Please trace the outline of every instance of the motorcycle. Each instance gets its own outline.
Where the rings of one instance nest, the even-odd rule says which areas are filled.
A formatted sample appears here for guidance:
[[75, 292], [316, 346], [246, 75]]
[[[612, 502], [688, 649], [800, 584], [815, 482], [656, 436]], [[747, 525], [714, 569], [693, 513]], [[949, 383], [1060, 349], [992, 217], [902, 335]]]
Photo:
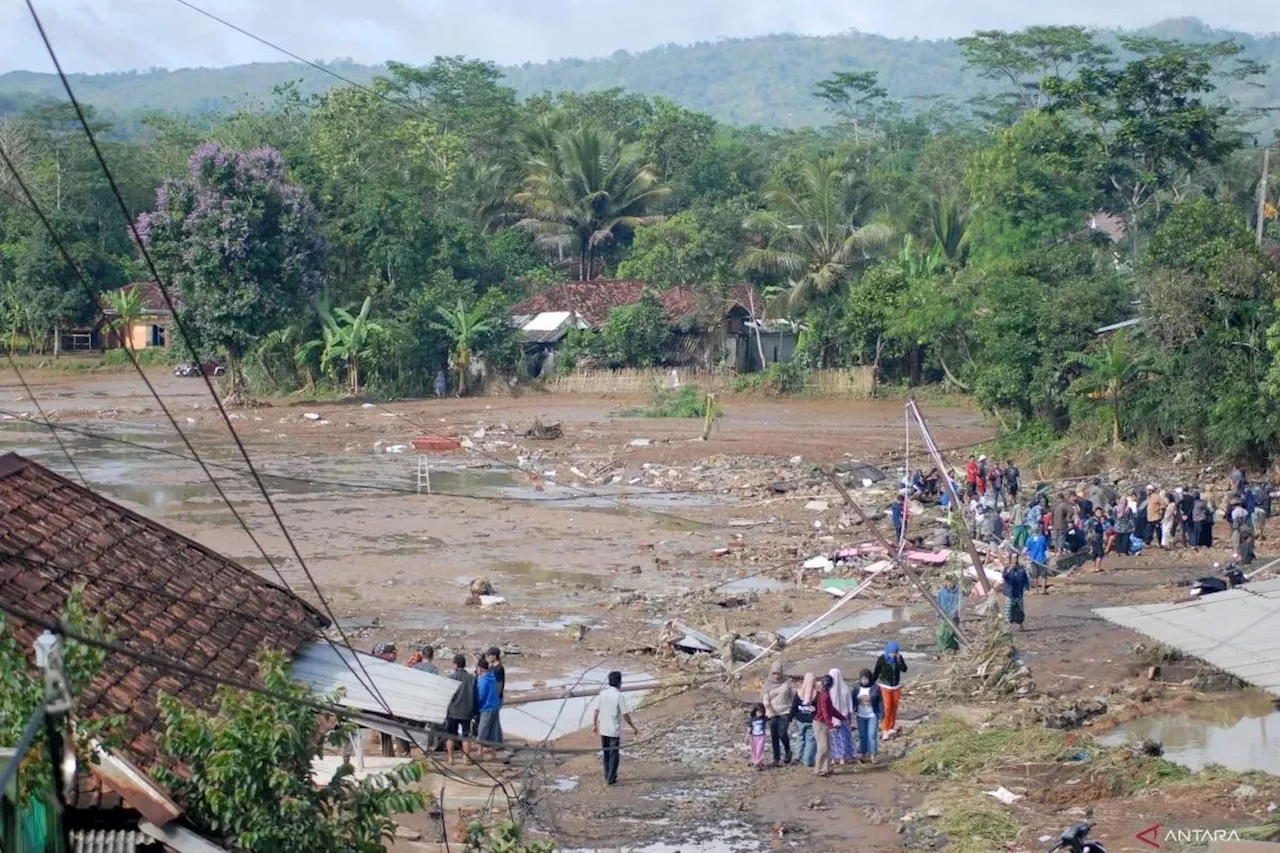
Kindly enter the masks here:
[[1101, 842], [1088, 840], [1087, 836], [1094, 826], [1092, 822], [1086, 820], [1069, 828], [1062, 833], [1058, 842], [1049, 852], [1066, 851], [1066, 853], [1108, 853]]
[[1222, 575], [1215, 577], [1202, 577], [1194, 581], [1189, 592], [1190, 597], [1194, 599], [1207, 595], [1222, 592], [1245, 584], [1248, 579], [1235, 563], [1230, 563]]

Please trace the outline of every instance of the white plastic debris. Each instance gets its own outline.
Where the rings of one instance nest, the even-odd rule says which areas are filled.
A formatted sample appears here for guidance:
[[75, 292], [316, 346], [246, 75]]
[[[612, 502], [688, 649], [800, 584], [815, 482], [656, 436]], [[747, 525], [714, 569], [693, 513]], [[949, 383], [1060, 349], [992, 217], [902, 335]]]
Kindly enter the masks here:
[[362, 405], [362, 409], [372, 409], [377, 407], [374, 404], [370, 403], [365, 403], [363, 404]]
[[303, 415], [304, 419], [311, 421], [317, 421], [321, 420], [321, 414], [310, 412], [312, 413], [306, 413]]
[[472, 434], [472, 438], [481, 439], [485, 438], [486, 434], [485, 428], [481, 427]]
[[834, 568], [834, 564], [829, 558], [824, 555], [820, 555], [810, 558], [803, 563], [804, 569], [816, 569], [824, 571], [829, 571]]
[[826, 501], [818, 500], [814, 500], [809, 502], [805, 505], [805, 509], [811, 511], [827, 511], [829, 508], [829, 503]]
[[400, 454], [406, 452], [408, 449], [408, 445], [398, 444], [396, 445], [391, 445], [384, 448], [384, 453], [395, 454]]
[[508, 603], [504, 597], [496, 595], [479, 595], [480, 605], [482, 609], [505, 605]]
[[1018, 800], [1022, 798], [1022, 795], [1016, 794], [1010, 791], [1003, 786], [999, 786], [996, 790], [982, 792], [985, 794], [993, 797], [1007, 805], [1011, 805]]

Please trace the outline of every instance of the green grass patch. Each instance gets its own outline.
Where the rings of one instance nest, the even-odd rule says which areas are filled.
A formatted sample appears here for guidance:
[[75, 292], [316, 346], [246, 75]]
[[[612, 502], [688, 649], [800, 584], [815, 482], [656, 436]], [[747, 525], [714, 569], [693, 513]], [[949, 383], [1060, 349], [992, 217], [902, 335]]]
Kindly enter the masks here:
[[722, 413], [722, 408], [694, 385], [684, 385], [674, 394], [668, 389], [660, 387], [654, 389], [651, 401], [647, 406], [636, 409], [627, 409], [620, 413], [624, 417], [677, 418], [707, 418], [709, 404], [712, 408], [712, 418], [719, 417]]
[[922, 742], [911, 750], [902, 763], [906, 770], [922, 775], [946, 778], [970, 777], [989, 768], [1018, 763], [1054, 762], [1066, 760], [1079, 749], [1066, 744], [1064, 732], [1040, 728], [979, 730], [958, 719], [945, 715], [937, 721], [922, 726], [919, 733]]

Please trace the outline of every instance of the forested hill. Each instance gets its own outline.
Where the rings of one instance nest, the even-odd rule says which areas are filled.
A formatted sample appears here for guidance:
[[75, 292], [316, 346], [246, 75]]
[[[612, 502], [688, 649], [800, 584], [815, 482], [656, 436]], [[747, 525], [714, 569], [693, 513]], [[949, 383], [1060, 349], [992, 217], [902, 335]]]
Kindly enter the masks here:
[[[670, 45], [635, 54], [620, 52], [608, 58], [589, 60], [571, 59], [505, 68], [508, 82], [522, 96], [557, 90], [590, 90], [622, 87], [632, 91], [663, 96], [732, 124], [795, 127], [825, 123], [820, 104], [811, 94], [815, 84], [835, 70], [875, 70], [891, 97], [902, 100], [941, 95], [960, 103], [983, 91], [985, 81], [964, 68], [956, 41], [904, 40], [853, 32], [829, 37], [781, 35], [680, 46]], [[215, 69], [161, 70], [102, 75], [76, 75], [73, 83], [88, 102], [119, 116], [143, 111], [216, 112], [243, 101], [270, 100], [273, 87], [284, 81], [301, 80], [304, 94], [324, 91], [339, 81], [305, 65], [284, 62], [252, 64]], [[1246, 47], [1246, 57], [1270, 66], [1262, 86], [1239, 84], [1226, 90], [1244, 105], [1280, 107], [1280, 34], [1258, 36], [1209, 28], [1196, 19], [1173, 19], [1141, 31], [1145, 34], [1196, 42], [1232, 38]], [[14, 72], [0, 76], [0, 109], [31, 97], [55, 97], [61, 94], [55, 77], [43, 73]], [[329, 66], [344, 77], [363, 83], [382, 71], [376, 67], [339, 62]]]

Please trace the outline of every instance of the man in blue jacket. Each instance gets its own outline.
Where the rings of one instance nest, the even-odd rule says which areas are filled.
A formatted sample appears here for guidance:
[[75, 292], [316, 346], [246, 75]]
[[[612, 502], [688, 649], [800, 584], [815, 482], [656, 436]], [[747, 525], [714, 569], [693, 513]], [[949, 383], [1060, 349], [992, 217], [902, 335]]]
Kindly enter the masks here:
[[502, 698], [495, 675], [491, 670], [488, 660], [482, 657], [477, 662], [477, 696], [480, 717], [477, 734], [481, 758], [487, 752], [490, 757], [496, 757], [498, 750], [497, 744], [501, 744], [503, 740], [500, 718], [500, 712], [502, 705]]

